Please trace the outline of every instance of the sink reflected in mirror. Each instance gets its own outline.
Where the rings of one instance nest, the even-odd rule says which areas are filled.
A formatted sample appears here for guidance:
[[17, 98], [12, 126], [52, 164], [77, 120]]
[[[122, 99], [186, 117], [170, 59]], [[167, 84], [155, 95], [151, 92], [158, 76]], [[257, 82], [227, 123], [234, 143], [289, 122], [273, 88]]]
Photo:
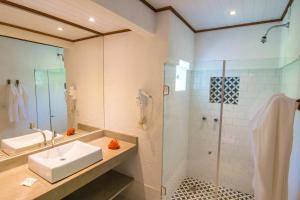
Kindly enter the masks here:
[[28, 165], [29, 169], [36, 173], [40, 176], [45, 179], [50, 183], [54, 183], [75, 173], [103, 159], [102, 149], [96, 146], [81, 142], [77, 140], [76, 141], [34, 154], [28, 157]]
[[[5, 139], [1, 139], [1, 150], [5, 153], [9, 155], [14, 155], [28, 150], [37, 148], [42, 146], [44, 139], [41, 133], [39, 132], [36, 132], [22, 136]], [[47, 142], [51, 141], [52, 137], [52, 132], [48, 130], [44, 130], [43, 132], [44, 132], [46, 138], [46, 142]], [[62, 134], [57, 134], [55, 138], [56, 141], [64, 137]]]

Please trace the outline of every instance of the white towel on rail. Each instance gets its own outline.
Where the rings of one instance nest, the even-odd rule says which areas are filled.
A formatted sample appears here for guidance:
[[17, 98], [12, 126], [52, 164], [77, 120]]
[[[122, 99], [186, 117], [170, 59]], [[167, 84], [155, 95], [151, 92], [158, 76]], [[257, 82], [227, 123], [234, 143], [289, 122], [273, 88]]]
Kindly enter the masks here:
[[294, 117], [297, 104], [295, 100], [287, 97], [282, 94], [278, 94], [273, 96], [264, 107], [260, 110], [252, 121], [252, 125], [251, 129], [252, 133], [254, 160], [255, 167], [253, 183], [254, 191], [256, 200], [288, 200], [288, 178], [289, 164], [293, 139], [293, 129]]
[[8, 92], [8, 114], [9, 122], [17, 122], [19, 121], [18, 106], [18, 101], [16, 88], [14, 84], [11, 84], [7, 86]]

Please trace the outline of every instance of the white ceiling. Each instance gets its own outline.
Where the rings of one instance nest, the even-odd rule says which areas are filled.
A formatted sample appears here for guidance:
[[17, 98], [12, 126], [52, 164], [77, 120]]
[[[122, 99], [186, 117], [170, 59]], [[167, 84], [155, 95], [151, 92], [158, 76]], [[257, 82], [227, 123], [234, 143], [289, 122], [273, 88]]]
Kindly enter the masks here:
[[[171, 6], [183, 16], [196, 30], [219, 27], [245, 23], [261, 21], [265, 20], [276, 19], [280, 18], [289, 0], [147, 0], [153, 7], [158, 8], [167, 6]], [[236, 15], [234, 16], [229, 15], [230, 10], [236, 10]]]
[[[101, 33], [106, 33], [121, 30], [126, 28], [118, 24], [106, 13], [102, 11], [97, 4], [92, 1], [86, 0], [8, 0], [11, 2], [57, 17]], [[0, 3], [0, 22], [2, 22], [21, 27], [57, 36], [71, 40], [79, 39], [95, 35], [95, 33], [52, 19], [8, 5]], [[96, 22], [88, 22], [90, 17], [94, 18]], [[58, 31], [57, 27], [62, 27], [64, 31]]]
[[[45, 13], [58, 17], [89, 28], [97, 31], [103, 33], [124, 29], [127, 29], [117, 24], [106, 15], [107, 14], [99, 11], [99, 5], [92, 1], [88, 0], [9, 0], [11, 2], [26, 6]], [[90, 23], [88, 20], [89, 17], [93, 17], [97, 20], [94, 23]]]
[[[28, 12], [9, 6], [3, 5], [5, 4], [0, 4], [0, 21], [3, 22], [25, 28], [57, 36], [73, 40], [94, 35], [93, 33], [62, 23], [61, 22], [44, 17]], [[57, 28], [62, 26], [63, 30], [64, 31], [58, 31]]]
[[[225, 26], [258, 21], [280, 18], [289, 0], [147, 0], [150, 4], [156, 8], [171, 6], [177, 10], [196, 30]], [[112, 19], [111, 15], [99, 7], [99, 5], [90, 0], [8, 0], [11, 2], [31, 8], [57, 17], [99, 32], [104, 33], [125, 29], [127, 27], [120, 25], [116, 20]], [[57, 36], [74, 40], [95, 35], [94, 33], [51, 19], [12, 7], [0, 3], [0, 22], [3, 22], [27, 28]], [[97, 20], [93, 23], [88, 21], [88, 17], [93, 17]], [[230, 16], [229, 13], [232, 10], [236, 10], [236, 16]], [[64, 31], [58, 31], [56, 27], [63, 27]]]

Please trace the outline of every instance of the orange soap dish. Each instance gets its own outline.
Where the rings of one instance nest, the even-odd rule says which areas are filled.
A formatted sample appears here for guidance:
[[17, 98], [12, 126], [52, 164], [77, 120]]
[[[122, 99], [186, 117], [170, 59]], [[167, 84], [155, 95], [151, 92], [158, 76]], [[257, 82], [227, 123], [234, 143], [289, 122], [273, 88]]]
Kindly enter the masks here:
[[108, 147], [108, 148], [113, 150], [120, 149], [120, 146], [117, 140], [118, 139], [112, 139], [109, 144]]

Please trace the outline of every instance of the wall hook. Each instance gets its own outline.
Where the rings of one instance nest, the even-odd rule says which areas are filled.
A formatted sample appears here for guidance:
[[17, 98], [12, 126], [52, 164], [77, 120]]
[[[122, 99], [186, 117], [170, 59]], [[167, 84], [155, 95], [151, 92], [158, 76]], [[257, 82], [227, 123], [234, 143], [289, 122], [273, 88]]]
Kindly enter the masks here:
[[15, 82], [16, 86], [19, 86], [20, 82], [21, 81], [17, 80]]

